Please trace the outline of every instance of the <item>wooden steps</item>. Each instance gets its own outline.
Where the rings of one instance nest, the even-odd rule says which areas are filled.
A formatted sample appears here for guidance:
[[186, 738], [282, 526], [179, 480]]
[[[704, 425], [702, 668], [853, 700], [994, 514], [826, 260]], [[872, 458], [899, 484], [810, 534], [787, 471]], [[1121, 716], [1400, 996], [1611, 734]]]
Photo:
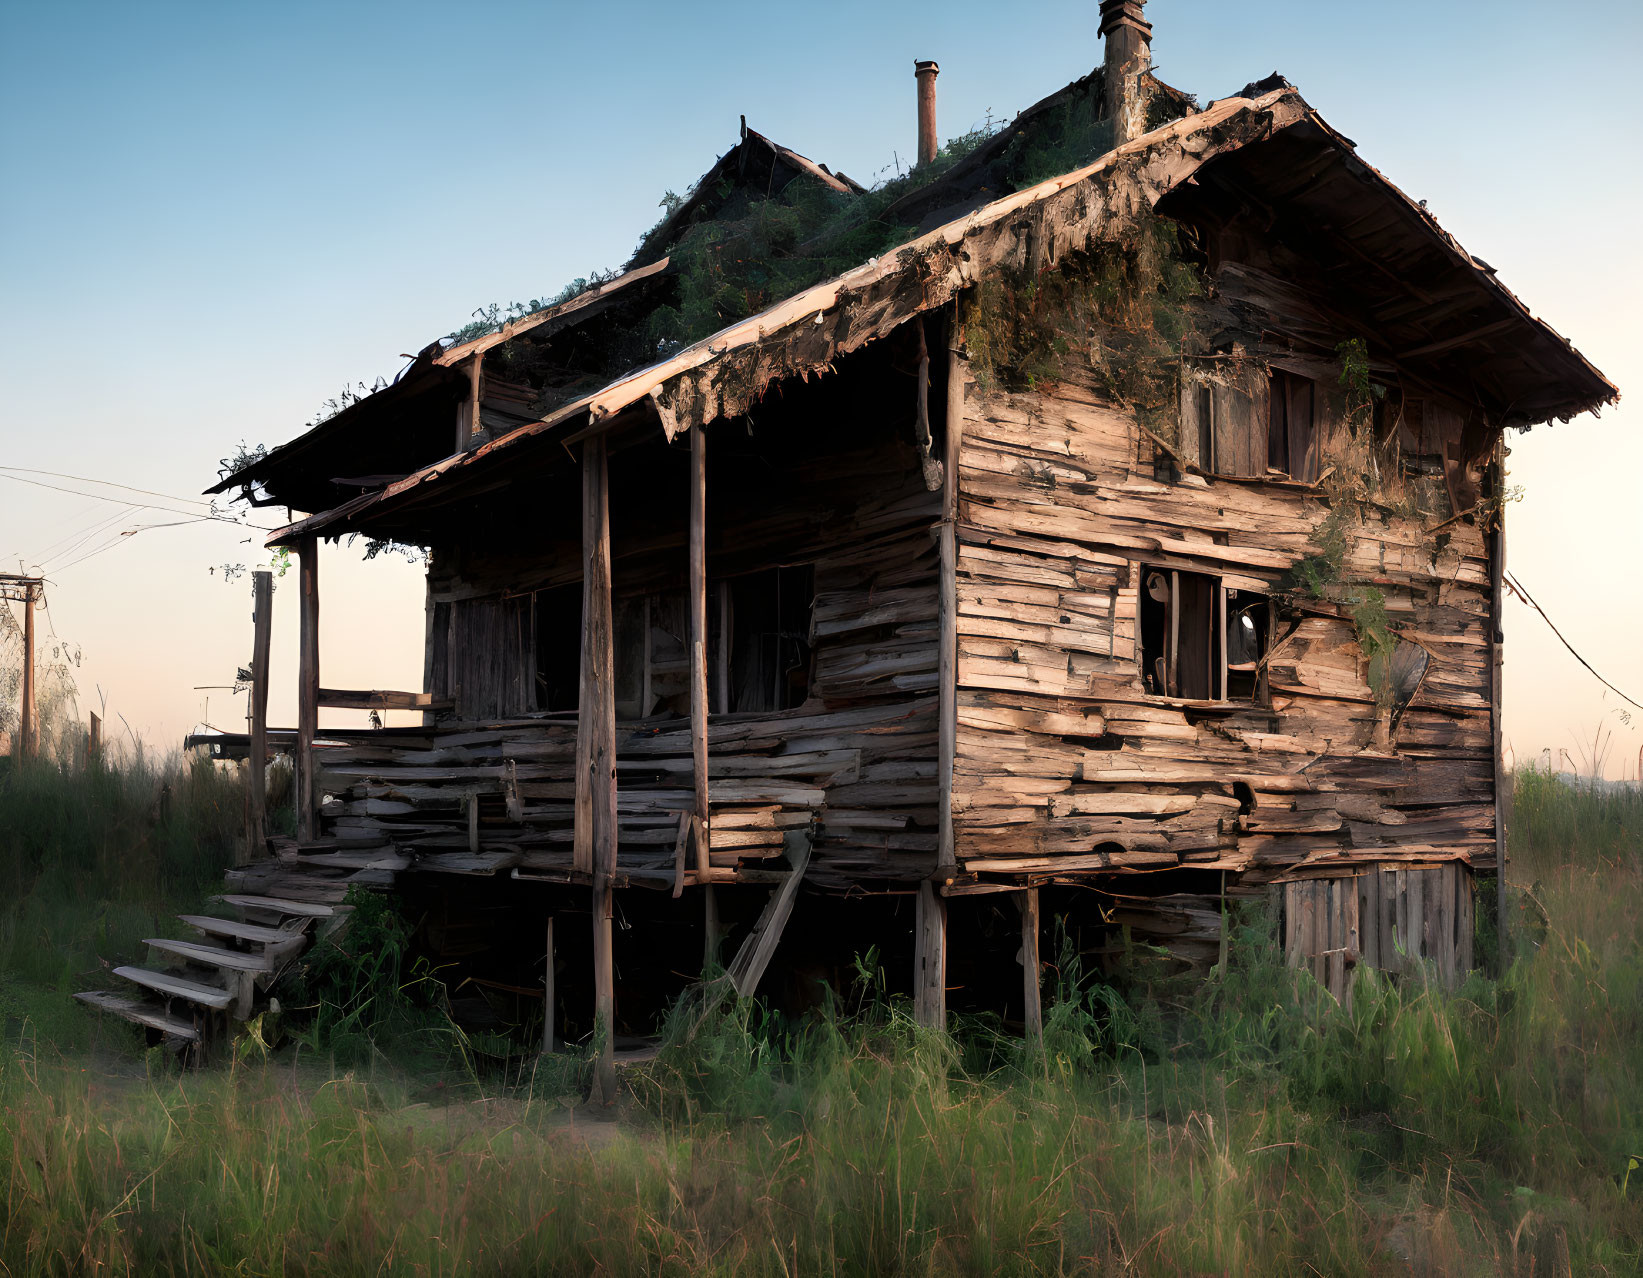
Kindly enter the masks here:
[[147, 938], [143, 943], [160, 952], [202, 966], [214, 966], [224, 971], [257, 973], [262, 974], [272, 972], [275, 965], [273, 957], [267, 954], [233, 950], [199, 943], [163, 938]]
[[328, 918], [336, 913], [335, 907], [327, 904], [292, 900], [267, 896], [240, 894], [225, 894], [213, 898], [238, 910], [254, 910], [301, 918]]
[[216, 1011], [226, 1010], [235, 997], [233, 992], [179, 977], [171, 973], [130, 966], [114, 968], [114, 975], [171, 998], [179, 998]]
[[199, 1041], [199, 1031], [193, 1024], [167, 1012], [163, 1005], [146, 1002], [120, 995], [97, 991], [77, 993], [74, 997], [90, 1006], [159, 1031], [171, 1037], [191, 1043]]
[[305, 940], [305, 932], [299, 928], [272, 927], [214, 916], [190, 915], [178, 915], [180, 921], [203, 933], [248, 943], [257, 943], [270, 946], [279, 946]]
[[316, 873], [314, 882], [302, 882], [300, 873], [274, 863], [230, 871], [224, 876], [229, 887], [276, 882], [292, 886], [291, 896], [232, 890], [216, 898], [240, 917], [182, 913], [177, 919], [200, 935], [197, 939], [146, 937], [153, 964], [115, 967], [112, 975], [139, 988], [145, 997], [130, 992], [88, 991], [75, 996], [89, 1007], [121, 1017], [191, 1050], [198, 1062], [211, 1044], [232, 1036], [234, 1023], [251, 1018], [261, 990], [309, 944], [314, 925], [347, 913], [345, 906], [296, 897], [327, 894], [338, 885]]

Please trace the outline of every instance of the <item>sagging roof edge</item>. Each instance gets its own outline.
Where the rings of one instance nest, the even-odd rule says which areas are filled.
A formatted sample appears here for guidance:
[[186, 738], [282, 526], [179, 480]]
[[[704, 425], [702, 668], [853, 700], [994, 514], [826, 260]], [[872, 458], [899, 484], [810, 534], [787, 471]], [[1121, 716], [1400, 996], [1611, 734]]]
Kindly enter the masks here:
[[[671, 263], [667, 253], [653, 261], [627, 270], [559, 304], [509, 321], [496, 331], [443, 349], [437, 340], [422, 349], [388, 387], [355, 402], [267, 454], [263, 459], [228, 475], [204, 492], [211, 496], [236, 487], [247, 487], [280, 469], [307, 448], [348, 430], [361, 414], [381, 407], [381, 396], [393, 396], [418, 377], [433, 369], [454, 367], [501, 344], [549, 324], [574, 321], [580, 312], [637, 283], [665, 272]], [[743, 116], [740, 138], [692, 187], [685, 201], [651, 233], [666, 243], [671, 229], [687, 218], [749, 145], [765, 148], [771, 156], [842, 194], [862, 193], [865, 189], [853, 180], [747, 127]]]
[[[451, 368], [494, 347], [551, 322], [565, 320], [632, 285], [664, 272], [671, 260], [665, 256], [650, 264], [636, 268], [588, 289], [559, 304], [510, 321], [496, 331], [448, 348], [440, 348], [437, 341], [424, 348], [398, 377], [378, 394], [390, 392], [409, 383], [413, 376], [435, 368]], [[347, 428], [361, 412], [380, 403], [374, 394], [361, 399], [292, 440], [272, 450], [261, 461], [230, 474], [204, 492], [209, 496], [256, 482], [260, 475], [276, 468], [295, 453], [324, 440], [326, 436]]]
[[[1425, 209], [1355, 154], [1355, 145], [1323, 121], [1293, 87], [1287, 85], [1256, 97], [1223, 99], [1108, 152], [1089, 165], [1011, 194], [916, 238], [893, 252], [810, 287], [718, 332], [669, 358], [624, 376], [598, 391], [468, 452], [452, 455], [403, 479], [271, 532], [265, 543], [272, 547], [329, 530], [367, 511], [393, 504], [445, 475], [485, 463], [507, 450], [574, 421], [594, 429], [648, 397], [670, 440], [691, 428], [743, 410], [776, 379], [822, 372], [839, 356], [858, 349], [916, 315], [943, 306], [990, 269], [1022, 253], [1027, 236], [997, 234], [1001, 223], [1029, 209], [1037, 216], [1044, 263], [1052, 265], [1067, 251], [1087, 245], [1111, 213], [1136, 213], [1141, 199], [1152, 205], [1210, 160], [1304, 122], [1315, 124], [1346, 157], [1396, 197], [1424, 229], [1526, 322], [1556, 341], [1587, 372], [1598, 389], [1576, 412], [1616, 401], [1619, 391], [1571, 344], [1538, 318]], [[890, 309], [885, 284], [917, 275], [921, 296], [912, 307]], [[710, 365], [751, 355], [753, 364], [734, 389], [705, 373]], [[1051, 202], [1065, 203], [1073, 216], [1054, 226], [1044, 225]], [[1108, 190], [1084, 185], [1102, 173], [1115, 178]], [[937, 252], [949, 259], [939, 274], [929, 264]], [[770, 358], [785, 344], [779, 364]]]

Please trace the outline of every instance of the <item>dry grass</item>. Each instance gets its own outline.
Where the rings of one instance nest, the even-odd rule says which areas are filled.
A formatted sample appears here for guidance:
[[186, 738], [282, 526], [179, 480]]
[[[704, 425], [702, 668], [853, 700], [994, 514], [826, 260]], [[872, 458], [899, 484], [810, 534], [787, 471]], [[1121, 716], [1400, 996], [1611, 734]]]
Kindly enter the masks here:
[[822, 1018], [795, 1036], [737, 1008], [693, 1051], [670, 1051], [631, 1083], [614, 1118], [583, 1111], [565, 1072], [515, 1085], [409, 1079], [384, 1062], [348, 1073], [283, 1057], [184, 1078], [55, 1053], [16, 1033], [0, 1064], [1, 1265], [8, 1274], [333, 1273], [1211, 1273], [1630, 1274], [1643, 1267], [1643, 1171], [1625, 1184], [1627, 1156], [1643, 1149], [1643, 799], [1598, 800], [1531, 776], [1518, 781], [1519, 867], [1537, 878], [1508, 976], [1446, 996], [1425, 987], [1360, 984], [1354, 1010], [1314, 1030], [1289, 997], [1287, 977], [1262, 959], [1261, 919], [1251, 920], [1237, 970], [1163, 1021], [1068, 993], [1041, 1060], [1013, 1053], [976, 1026], [957, 1045], [919, 1034], [899, 1008], [878, 1003], [857, 1019]]

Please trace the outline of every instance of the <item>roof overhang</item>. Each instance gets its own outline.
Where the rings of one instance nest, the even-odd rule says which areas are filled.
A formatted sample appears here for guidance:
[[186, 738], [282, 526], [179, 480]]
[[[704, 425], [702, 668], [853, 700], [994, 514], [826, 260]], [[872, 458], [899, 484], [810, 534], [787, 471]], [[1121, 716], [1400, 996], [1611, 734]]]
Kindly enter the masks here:
[[469, 452], [454, 455], [373, 492], [275, 531], [269, 544], [368, 530], [376, 519], [414, 520], [416, 506], [436, 496], [445, 500], [470, 480], [489, 485], [518, 450], [549, 441], [567, 443], [631, 417], [632, 408], [652, 410], [668, 438], [753, 406], [776, 380], [822, 374], [839, 358], [883, 336], [916, 315], [943, 306], [990, 271], [1034, 260], [1051, 267], [1064, 255], [1123, 234], [1143, 208], [1155, 208], [1201, 175], [1219, 182], [1215, 165], [1290, 135], [1307, 148], [1315, 173], [1296, 181], [1320, 183], [1332, 165], [1355, 187], [1360, 217], [1376, 206], [1390, 244], [1439, 256], [1478, 312], [1493, 315], [1488, 333], [1460, 333], [1441, 353], [1458, 359], [1484, 339], [1501, 348], [1533, 352], [1536, 421], [1570, 416], [1618, 398], [1616, 390], [1591, 364], [1528, 310], [1424, 210], [1356, 156], [1352, 143], [1329, 128], [1291, 86], [1250, 98], [1229, 98], [1144, 135], [1080, 169], [1010, 195], [921, 235], [896, 251], [811, 287], [678, 353]]

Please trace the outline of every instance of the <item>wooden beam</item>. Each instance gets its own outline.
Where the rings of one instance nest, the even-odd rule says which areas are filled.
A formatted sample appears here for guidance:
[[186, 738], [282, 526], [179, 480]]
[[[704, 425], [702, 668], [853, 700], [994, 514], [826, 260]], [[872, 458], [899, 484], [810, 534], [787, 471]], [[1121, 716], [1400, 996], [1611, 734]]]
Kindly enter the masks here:
[[939, 666], [938, 773], [939, 789], [937, 873], [949, 882], [956, 871], [956, 848], [952, 813], [954, 768], [956, 763], [957, 663], [956, 521], [958, 516], [959, 476], [964, 411], [966, 362], [960, 350], [952, 349], [958, 339], [955, 316], [949, 331], [944, 443], [942, 516], [939, 531]]
[[[706, 445], [704, 428], [698, 425], [691, 430], [691, 474], [689, 516], [689, 611], [691, 686], [690, 710], [693, 771], [693, 811], [696, 822], [696, 863], [698, 870], [710, 867], [710, 827], [708, 759], [709, 731], [707, 584], [705, 531]], [[721, 643], [729, 641], [722, 632]]]
[[1043, 1023], [1041, 989], [1040, 931], [1039, 893], [1037, 888], [1029, 888], [1020, 895], [1022, 938], [1021, 954], [1023, 967], [1024, 1015], [1026, 1040], [1036, 1050], [1042, 1049], [1043, 1041]]
[[319, 798], [316, 787], [314, 743], [317, 732], [319, 663], [318, 540], [309, 535], [296, 544], [299, 562], [298, 740], [296, 758], [296, 816], [299, 841], [312, 841], [317, 835]]
[[544, 986], [544, 1025], [542, 1045], [543, 1054], [555, 1051], [556, 1009], [554, 919], [551, 912], [547, 919], [546, 928]]
[[458, 408], [455, 452], [461, 453], [469, 449], [481, 432], [481, 400], [483, 351], [474, 354], [469, 364], [469, 383], [468, 394]]
[[596, 1057], [593, 1096], [603, 1104], [615, 1099], [613, 1050], [614, 1006], [612, 934], [613, 884], [617, 851], [614, 663], [612, 610], [607, 445], [603, 435], [586, 440], [582, 451], [584, 604], [583, 645], [578, 725], [574, 863], [592, 875], [593, 959]]
[[1177, 569], [1170, 572], [1169, 643], [1166, 670], [1166, 693], [1172, 697], [1179, 697], [1179, 646], [1180, 574]]
[[791, 913], [811, 855], [810, 840], [806, 838], [788, 876], [773, 893], [748, 936], [727, 969], [727, 974], [738, 996], [745, 998], [753, 995], [777, 947]]
[[945, 902], [928, 879], [918, 884], [915, 920], [915, 1019], [920, 1026], [945, 1031], [945, 961], [946, 955]]
[[267, 717], [271, 644], [272, 574], [265, 569], [253, 573], [254, 636], [251, 668], [252, 679], [249, 697], [248, 787], [250, 806], [246, 850], [247, 858], [260, 856], [265, 850], [267, 830], [266, 811]]
[[[1510, 783], [1503, 768], [1502, 723], [1503, 697], [1503, 584], [1506, 551], [1505, 502], [1501, 502], [1496, 513], [1496, 526], [1489, 540], [1490, 603], [1489, 622], [1489, 673], [1495, 849], [1496, 853], [1497, 897], [1496, 901], [1499, 975], [1504, 975], [1508, 961], [1509, 936], [1507, 886], [1507, 831], [1505, 818], [1506, 788]], [[1504, 436], [1503, 432], [1494, 449], [1494, 481], [1497, 492], [1505, 490]]]
[[432, 711], [452, 709], [454, 702], [448, 698], [435, 698], [432, 693], [384, 690], [361, 690], [318, 688], [318, 704], [324, 708], [379, 710]]

